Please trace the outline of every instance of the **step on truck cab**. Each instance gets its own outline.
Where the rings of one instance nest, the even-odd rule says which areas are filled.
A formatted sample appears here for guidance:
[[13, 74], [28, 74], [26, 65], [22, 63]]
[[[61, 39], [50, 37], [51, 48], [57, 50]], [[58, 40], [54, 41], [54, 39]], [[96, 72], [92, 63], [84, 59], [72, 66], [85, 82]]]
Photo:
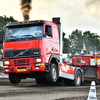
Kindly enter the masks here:
[[[74, 67], [67, 65], [63, 64], [62, 61], [63, 42], [62, 37], [62, 22], [61, 18], [57, 17], [59, 18], [53, 18], [52, 21], [53, 22], [41, 20], [33, 21], [13, 22], [7, 24], [6, 26], [7, 28], [2, 42], [2, 38], [0, 39], [1, 44], [3, 41], [3, 72], [9, 74], [9, 79], [12, 84], [17, 84], [22, 80], [20, 79], [31, 78], [35, 78], [37, 84], [41, 84], [45, 82], [50, 82], [48, 83], [57, 82], [57, 80], [63, 79], [65, 81], [65, 85], [73, 85], [78, 86], [81, 84], [82, 76], [81, 69], [76, 67]], [[0, 31], [0, 36], [2, 37], [2, 31], [1, 33]]]

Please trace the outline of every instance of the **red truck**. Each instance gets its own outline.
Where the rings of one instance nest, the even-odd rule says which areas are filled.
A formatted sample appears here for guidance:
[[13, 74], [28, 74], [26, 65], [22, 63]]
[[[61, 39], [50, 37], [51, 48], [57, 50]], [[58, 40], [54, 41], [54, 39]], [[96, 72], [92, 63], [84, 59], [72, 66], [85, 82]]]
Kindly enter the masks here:
[[3, 72], [9, 74], [9, 79], [12, 84], [16, 84], [20, 83], [21, 79], [30, 78], [35, 78], [37, 84], [41, 84], [44, 82], [50, 82], [48, 83], [56, 82], [60, 80], [64, 80], [66, 86], [67, 85], [81, 86], [82, 76], [82, 72], [80, 67], [75, 67], [68, 65], [64, 64], [62, 61], [62, 51], [63, 46], [62, 33], [62, 22], [61, 18], [57, 17], [59, 18], [53, 18], [52, 21], [53, 22], [41, 20], [34, 21], [30, 21], [16, 22], [9, 23], [5, 26], [7, 27], [3, 40], [2, 41], [2, 37], [3, 35], [1, 30], [0, 35], [1, 38], [0, 41], [2, 43], [3, 41]]

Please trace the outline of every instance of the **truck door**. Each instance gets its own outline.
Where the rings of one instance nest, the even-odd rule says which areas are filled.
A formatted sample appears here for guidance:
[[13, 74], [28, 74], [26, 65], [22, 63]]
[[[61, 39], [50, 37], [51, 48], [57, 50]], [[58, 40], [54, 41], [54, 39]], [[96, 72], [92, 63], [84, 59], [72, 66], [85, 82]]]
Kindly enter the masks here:
[[53, 32], [54, 44], [53, 42], [54, 47], [53, 48], [54, 54], [58, 54], [59, 56], [59, 34], [58, 29], [55, 25], [53, 28]]
[[46, 42], [45, 40], [46, 44], [46, 56], [48, 54], [52, 54], [53, 52], [53, 40], [52, 31], [52, 27], [49, 25], [45, 25], [45, 34]]

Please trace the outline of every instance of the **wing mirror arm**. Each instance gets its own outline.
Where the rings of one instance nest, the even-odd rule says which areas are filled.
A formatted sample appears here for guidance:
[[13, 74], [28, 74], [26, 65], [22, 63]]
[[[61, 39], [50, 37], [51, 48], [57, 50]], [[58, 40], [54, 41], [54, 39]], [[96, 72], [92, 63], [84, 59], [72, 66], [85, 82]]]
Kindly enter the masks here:
[[43, 37], [46, 37], [48, 35], [44, 34], [43, 33]]

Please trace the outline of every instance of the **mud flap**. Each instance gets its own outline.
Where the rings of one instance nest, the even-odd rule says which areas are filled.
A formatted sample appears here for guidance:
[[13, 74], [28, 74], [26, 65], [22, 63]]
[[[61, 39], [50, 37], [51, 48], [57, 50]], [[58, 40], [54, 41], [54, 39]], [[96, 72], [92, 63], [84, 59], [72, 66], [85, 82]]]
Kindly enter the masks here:
[[84, 80], [96, 80], [96, 78], [97, 66], [90, 66], [92, 67], [88, 66], [84, 66], [83, 69], [83, 75], [82, 75], [84, 78]]

